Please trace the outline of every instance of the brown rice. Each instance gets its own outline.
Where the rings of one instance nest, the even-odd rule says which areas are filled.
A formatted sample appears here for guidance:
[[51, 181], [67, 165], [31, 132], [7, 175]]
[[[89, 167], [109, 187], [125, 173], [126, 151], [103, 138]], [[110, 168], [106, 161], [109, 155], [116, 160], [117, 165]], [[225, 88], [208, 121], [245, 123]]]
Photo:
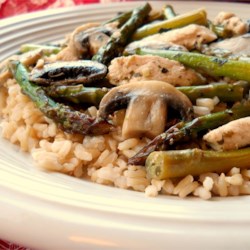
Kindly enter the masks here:
[[[142, 139], [134, 138], [123, 140], [120, 127], [114, 132], [108, 135], [98, 136], [90, 136], [74, 135], [63, 132], [56, 126], [54, 122], [44, 116], [34, 105], [29, 99], [21, 93], [19, 85], [10, 78], [0, 90], [0, 114], [2, 118], [1, 124], [2, 130], [2, 137], [7, 139], [12, 143], [19, 145], [21, 150], [26, 152], [30, 152], [37, 166], [42, 169], [52, 171], [56, 171], [74, 176], [80, 178], [86, 178], [94, 182], [101, 184], [110, 185], [125, 189], [131, 189], [143, 192], [149, 197], [156, 196], [161, 193], [168, 195], [176, 195], [182, 198], [192, 195], [197, 196], [203, 199], [209, 199], [213, 196], [236, 196], [242, 194], [250, 194], [250, 170], [233, 168], [227, 173], [218, 174], [216, 173], [208, 173], [195, 177], [189, 175], [181, 179], [166, 180], [162, 181], [156, 180], [150, 180], [147, 178], [145, 168], [142, 166], [127, 165], [128, 158], [132, 156], [149, 141], [145, 138]], [[90, 116], [95, 116], [97, 112], [96, 107], [91, 107], [86, 111]], [[116, 122], [116, 116], [122, 118], [122, 112], [114, 117], [114, 122]]]

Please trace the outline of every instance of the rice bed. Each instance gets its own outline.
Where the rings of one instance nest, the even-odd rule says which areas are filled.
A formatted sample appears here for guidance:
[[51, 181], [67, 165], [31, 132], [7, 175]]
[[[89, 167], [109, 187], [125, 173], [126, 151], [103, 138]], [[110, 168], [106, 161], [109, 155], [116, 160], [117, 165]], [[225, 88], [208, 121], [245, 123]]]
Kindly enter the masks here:
[[[147, 179], [145, 168], [141, 166], [127, 165], [127, 160], [132, 156], [148, 142], [147, 138], [140, 139], [136, 138], [127, 139], [125, 142], [121, 136], [121, 127], [109, 135], [97, 136], [86, 136], [69, 134], [60, 130], [53, 121], [45, 117], [34, 105], [32, 101], [21, 93], [19, 85], [13, 79], [9, 79], [4, 85], [0, 87], [0, 112], [2, 132], [2, 137], [20, 146], [21, 151], [30, 152], [37, 166], [42, 169], [52, 171], [56, 171], [80, 178], [88, 179], [94, 182], [107, 185], [144, 192], [146, 196], [151, 197], [157, 196], [158, 194], [175, 195], [183, 198], [190, 195], [196, 196], [205, 199], [209, 199], [214, 196], [236, 196], [244, 194], [250, 194], [250, 170], [245, 169], [233, 168], [227, 173], [218, 174], [216, 173], [208, 173], [195, 177], [189, 175], [182, 179], [167, 180], [161, 181]], [[90, 116], [95, 116], [97, 111], [95, 107], [91, 107], [86, 111]]]

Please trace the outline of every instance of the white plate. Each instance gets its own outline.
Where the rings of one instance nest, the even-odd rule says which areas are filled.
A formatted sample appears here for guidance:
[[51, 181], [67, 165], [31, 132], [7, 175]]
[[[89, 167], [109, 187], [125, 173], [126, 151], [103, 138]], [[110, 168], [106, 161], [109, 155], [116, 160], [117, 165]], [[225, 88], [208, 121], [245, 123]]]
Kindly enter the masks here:
[[[156, 198], [145, 198], [143, 193], [103, 186], [60, 174], [43, 172], [34, 168], [31, 160], [28, 155], [19, 152], [17, 147], [0, 138], [0, 238], [36, 249], [101, 249], [123, 248], [128, 249], [172, 249], [176, 248], [197, 249], [250, 249], [250, 197], [245, 196], [232, 198], [216, 198], [209, 201], [204, 201], [194, 198], [190, 198], [183, 200], [176, 197], [160, 196]], [[46, 42], [60, 38], [81, 23], [95, 21], [102, 21], [114, 15], [119, 11], [125, 11], [139, 4], [134, 2], [117, 4], [80, 6], [73, 8], [54, 10], [21, 16], [0, 21], [0, 60], [14, 53], [21, 44], [28, 42]], [[249, 5], [207, 2], [200, 3], [190, 2], [174, 2], [173, 4], [178, 12], [182, 12], [205, 6], [212, 17], [220, 10], [227, 10], [235, 12], [245, 19], [249, 17]]]

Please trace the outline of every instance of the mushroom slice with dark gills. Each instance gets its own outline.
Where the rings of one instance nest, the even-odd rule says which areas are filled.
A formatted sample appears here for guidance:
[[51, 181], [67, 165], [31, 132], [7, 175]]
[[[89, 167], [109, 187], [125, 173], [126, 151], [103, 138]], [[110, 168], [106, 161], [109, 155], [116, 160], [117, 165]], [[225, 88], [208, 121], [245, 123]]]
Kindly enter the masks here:
[[139, 82], [133, 82], [113, 88], [103, 97], [99, 107], [99, 117], [107, 119], [110, 114], [117, 110], [122, 109], [127, 107], [126, 113], [122, 129], [122, 134], [123, 138], [140, 137], [145, 136], [151, 139], [160, 134], [164, 131], [167, 120], [167, 113], [168, 107], [178, 110], [183, 120], [187, 120], [191, 119], [192, 113], [192, 105], [188, 97], [179, 91], [173, 86], [165, 82], [159, 81], [141, 81]]
[[114, 30], [109, 26], [98, 26], [100, 27], [95, 27], [76, 33], [74, 37], [74, 42], [75, 44], [81, 52], [83, 58], [87, 56], [93, 56], [99, 49], [100, 48], [107, 43], [107, 42]]
[[113, 32], [117, 29], [115, 24], [112, 23], [104, 25], [100, 25], [99, 23], [88, 23], [81, 26], [77, 27], [69, 37], [67, 47], [63, 50], [57, 55], [57, 59], [60, 60], [68, 61], [82, 59], [88, 59], [92, 57], [102, 46], [106, 44], [109, 38]]
[[43, 85], [47, 85], [55, 83], [56, 84], [77, 84], [81, 83], [84, 84], [93, 82], [93, 81], [102, 79], [106, 76], [107, 72], [107, 67], [100, 63], [88, 60], [78, 60], [80, 61], [64, 62], [58, 62], [45, 64], [42, 68], [35, 68], [31, 71], [30, 76], [30, 81]]

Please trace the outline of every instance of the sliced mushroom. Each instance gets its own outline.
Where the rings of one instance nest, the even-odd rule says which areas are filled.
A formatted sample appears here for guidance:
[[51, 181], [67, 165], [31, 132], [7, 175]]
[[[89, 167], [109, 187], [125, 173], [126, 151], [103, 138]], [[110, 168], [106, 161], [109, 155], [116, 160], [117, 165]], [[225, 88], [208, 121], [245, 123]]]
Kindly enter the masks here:
[[42, 69], [38, 68], [33, 69], [30, 75], [30, 80], [37, 83], [42, 84], [48, 84], [52, 83], [65, 84], [74, 83], [72, 84], [83, 83], [87, 83], [104, 78], [107, 73], [107, 67], [100, 63], [88, 60], [78, 60], [80, 61], [48, 63], [44, 65]]
[[82, 32], [77, 33], [74, 38], [74, 41], [76, 45], [77, 43], [80, 48], [81, 46], [81, 50], [85, 50], [85, 57], [86, 55], [87, 57], [86, 52], [91, 56], [95, 54], [99, 49], [101, 47], [107, 43], [107, 42], [114, 30], [111, 27], [107, 26], [101, 26], [93, 28], [92, 28]]
[[158, 81], [143, 81], [141, 82], [134, 82], [116, 87], [106, 94], [102, 100], [99, 107], [99, 117], [107, 119], [110, 114], [117, 110], [125, 108], [128, 106], [125, 117], [122, 130], [122, 134], [124, 138], [146, 136], [150, 138], [153, 138], [164, 131], [166, 123], [167, 109], [168, 106], [179, 111], [183, 119], [189, 120], [191, 116], [192, 105], [188, 97], [166, 82]]
[[63, 60], [68, 61], [82, 59], [88, 59], [92, 57], [99, 49], [101, 47], [106, 44], [108, 40], [111, 35], [116, 29], [115, 25], [109, 24], [102, 26], [98, 23], [89, 23], [81, 26], [75, 29], [73, 33], [70, 35], [67, 47], [61, 52], [57, 55], [58, 60]]
[[122, 134], [124, 138], [128, 138], [141, 136], [145, 136], [152, 139], [158, 135], [163, 132], [166, 124], [167, 110], [167, 106], [165, 102], [160, 98], [156, 96], [139, 96], [136, 98], [132, 98], [127, 108], [122, 130]]
[[78, 27], [68, 36], [67, 40], [67, 46], [60, 52], [56, 55], [57, 60], [68, 61], [72, 61], [77, 60], [80, 58], [85, 58], [81, 55], [87, 51], [83, 49], [83, 51], [82, 52], [82, 47], [79, 43], [75, 43], [75, 37], [78, 33], [86, 31], [89, 29], [100, 26], [99, 25], [99, 23], [88, 23]]

